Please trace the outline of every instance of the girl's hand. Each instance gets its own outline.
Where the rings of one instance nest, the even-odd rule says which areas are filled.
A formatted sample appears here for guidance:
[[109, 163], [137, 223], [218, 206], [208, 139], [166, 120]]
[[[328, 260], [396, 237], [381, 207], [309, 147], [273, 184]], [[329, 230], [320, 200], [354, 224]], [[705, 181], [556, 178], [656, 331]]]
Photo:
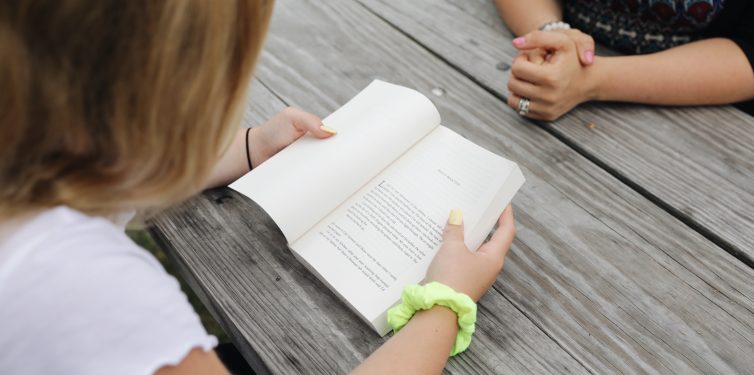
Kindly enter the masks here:
[[572, 39], [563, 33], [536, 31], [516, 40], [515, 44], [520, 50], [526, 51], [543, 49], [549, 51], [549, 57], [540, 64], [532, 63], [526, 54], [520, 56], [515, 59], [511, 69], [511, 77], [508, 83], [508, 88], [511, 93], [508, 99], [508, 105], [517, 110], [520, 99], [524, 97], [530, 100], [530, 108], [528, 117], [545, 120], [553, 120], [563, 115], [579, 104], [592, 99], [596, 97], [597, 81], [589, 68], [582, 66], [578, 56], [578, 47]]
[[318, 138], [327, 138], [335, 134], [335, 131], [324, 126], [319, 117], [296, 108], [289, 107], [280, 112], [265, 123], [250, 130], [247, 137], [247, 129], [240, 127], [231, 144], [211, 172], [204, 184], [203, 188], [210, 188], [227, 185], [250, 171], [247, 156], [247, 141], [250, 154], [252, 166], [256, 167], [293, 142], [308, 132]]
[[307, 132], [317, 138], [327, 138], [335, 134], [337, 131], [324, 126], [320, 118], [315, 115], [293, 107], [288, 107], [280, 112], [263, 124], [251, 130], [249, 136], [249, 147], [251, 154], [252, 167], [256, 167], [299, 138], [306, 134]]
[[470, 251], [464, 243], [464, 228], [460, 209], [452, 211], [444, 232], [443, 245], [435, 256], [430, 265], [425, 279], [427, 283], [436, 281], [446, 285], [458, 292], [465, 293], [475, 301], [479, 300], [495, 281], [497, 276], [503, 267], [505, 257], [515, 236], [515, 226], [512, 209], [510, 204], [500, 217], [498, 223], [498, 227], [490, 240], [484, 244], [475, 252]]

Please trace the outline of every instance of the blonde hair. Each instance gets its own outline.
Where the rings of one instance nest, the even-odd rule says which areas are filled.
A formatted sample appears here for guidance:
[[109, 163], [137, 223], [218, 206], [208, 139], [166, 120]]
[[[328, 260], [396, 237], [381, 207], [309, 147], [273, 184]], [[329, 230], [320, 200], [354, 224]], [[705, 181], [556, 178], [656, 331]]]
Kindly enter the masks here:
[[0, 218], [29, 210], [64, 205], [90, 214], [107, 215], [130, 209], [153, 209], [175, 203], [197, 192], [226, 147], [237, 126], [251, 74], [265, 35], [272, 7], [271, 0], [143, 0], [111, 1], [89, 0], [27, 0], [0, 3]]

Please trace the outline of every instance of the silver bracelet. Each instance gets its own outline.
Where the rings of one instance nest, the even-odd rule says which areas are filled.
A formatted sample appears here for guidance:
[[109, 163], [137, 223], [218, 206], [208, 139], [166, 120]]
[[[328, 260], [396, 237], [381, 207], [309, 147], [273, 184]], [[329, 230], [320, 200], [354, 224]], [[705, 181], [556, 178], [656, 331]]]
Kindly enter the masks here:
[[561, 21], [552, 21], [544, 24], [538, 29], [541, 31], [566, 30], [571, 28], [571, 27], [568, 23]]

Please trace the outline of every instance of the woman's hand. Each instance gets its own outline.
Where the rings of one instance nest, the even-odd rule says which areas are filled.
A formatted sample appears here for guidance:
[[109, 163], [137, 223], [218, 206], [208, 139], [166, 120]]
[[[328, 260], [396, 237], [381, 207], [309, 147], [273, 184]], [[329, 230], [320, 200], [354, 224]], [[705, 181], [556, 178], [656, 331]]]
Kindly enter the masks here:
[[[324, 126], [318, 116], [293, 107], [288, 107], [263, 124], [250, 130], [248, 136], [248, 148], [250, 152], [252, 166], [256, 167], [308, 132], [318, 138], [327, 138], [334, 135], [336, 131]], [[242, 176], [249, 171], [247, 156], [247, 129], [240, 128], [230, 146], [217, 164], [204, 185], [205, 189], [226, 185]]]
[[591, 65], [594, 61], [595, 41], [590, 35], [584, 33], [577, 29], [560, 29], [551, 31], [549, 32], [559, 33], [567, 36], [576, 44], [577, 54], [582, 65], [585, 66]]
[[[561, 116], [579, 104], [595, 98], [597, 83], [596, 77], [590, 73], [591, 68], [582, 66], [578, 53], [578, 44], [565, 33], [536, 31], [514, 40], [514, 45], [524, 53], [515, 59], [511, 69], [511, 77], [508, 83], [508, 88], [511, 93], [508, 99], [508, 105], [517, 110], [519, 102], [522, 97], [528, 98], [530, 102], [528, 117], [545, 120], [553, 120]], [[538, 50], [547, 50], [548, 56], [542, 61], [531, 62], [528, 53], [532, 52], [536, 54]]]
[[502, 269], [504, 261], [515, 235], [515, 226], [512, 208], [510, 204], [500, 217], [498, 223], [498, 227], [489, 241], [481, 246], [476, 252], [470, 251], [464, 243], [464, 228], [462, 216], [459, 210], [453, 210], [445, 228], [442, 246], [430, 264], [425, 280], [427, 282], [437, 281], [450, 287], [456, 291], [467, 294], [475, 301], [479, 300], [495, 281], [497, 276]]
[[294, 107], [288, 107], [280, 112], [263, 124], [257, 127], [253, 128], [250, 132], [249, 146], [251, 154], [252, 167], [256, 167], [299, 138], [306, 134], [307, 132], [317, 138], [327, 138], [335, 134], [337, 131], [324, 126], [320, 118], [315, 115]]
[[[560, 33], [567, 36], [576, 44], [577, 54], [582, 65], [583, 66], [591, 65], [594, 61], [594, 57], [595, 43], [593, 38], [589, 35], [584, 33], [577, 29], [559, 29], [549, 31], [547, 32]], [[541, 63], [548, 60], [551, 55], [549, 51], [545, 48], [535, 48], [537, 49], [521, 50], [521, 54], [528, 56], [530, 62]], [[515, 47], [516, 46], [525, 44], [526, 36], [520, 38], [516, 38], [513, 42]]]

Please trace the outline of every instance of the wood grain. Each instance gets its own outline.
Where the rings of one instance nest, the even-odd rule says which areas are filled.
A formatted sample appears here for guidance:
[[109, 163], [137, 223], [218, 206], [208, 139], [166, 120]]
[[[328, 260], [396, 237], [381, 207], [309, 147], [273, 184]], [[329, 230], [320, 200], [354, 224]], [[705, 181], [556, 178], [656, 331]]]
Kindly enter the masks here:
[[[497, 288], [550, 336], [593, 372], [745, 372], [754, 366], [752, 339], [754, 332], [752, 270], [559, 141], [507, 110], [499, 99], [418, 45], [410, 38], [349, 0], [324, 2], [287, 1], [279, 3], [258, 76], [285, 101], [326, 115], [376, 77], [413, 87], [432, 97], [439, 107], [445, 124], [481, 145], [521, 162], [528, 182], [515, 201], [519, 219], [519, 238]], [[432, 96], [433, 88], [443, 88], [445, 95]]]
[[[230, 189], [220, 189], [209, 192], [154, 220], [156, 235], [173, 255], [204, 302], [211, 307], [213, 314], [234, 339], [242, 352], [258, 373], [343, 373], [355, 366], [383, 341], [363, 323], [321, 283], [299, 264], [287, 249], [282, 235], [260, 208]], [[452, 362], [448, 373], [530, 372], [587, 373], [584, 369], [500, 295], [493, 290], [479, 310], [479, 332], [474, 339], [472, 351]]]
[[258, 78], [254, 78], [247, 95], [247, 100], [241, 125], [244, 127], [251, 127], [259, 125], [287, 106], [269, 90]]
[[[212, 190], [152, 219], [152, 232], [176, 262], [184, 276], [257, 373], [294, 374], [323, 374], [344, 373], [353, 368], [385, 340], [378, 336], [293, 257], [276, 225], [256, 204], [228, 188]], [[446, 372], [462, 374], [507, 373], [587, 373], [585, 369], [494, 289], [485, 298], [479, 310], [478, 332], [474, 338], [471, 350], [451, 361]], [[258, 82], [254, 82], [252, 98], [275, 98]], [[274, 113], [285, 104], [272, 99], [273, 111], [257, 108], [258, 103], [250, 102], [253, 113]]]
[[[754, 118], [731, 107], [673, 108], [655, 108], [647, 106], [599, 103], [583, 106], [548, 126], [551, 131], [669, 211], [749, 264], [754, 265], [754, 156]], [[511, 35], [497, 15], [493, 2], [484, 0], [422, 0], [414, 1], [360, 0], [370, 10], [488, 89], [502, 96], [507, 96], [507, 74], [502, 74], [498, 66], [512, 61], [517, 52], [510, 43]]]
[[[364, 8], [350, 1], [309, 2], [292, 0], [279, 2], [257, 77], [285, 102], [325, 115], [339, 106], [376, 77], [415, 88], [430, 96], [439, 107], [445, 124], [482, 146], [520, 162], [528, 181], [514, 202], [519, 233], [500, 279], [480, 303], [480, 326], [470, 351], [449, 361], [447, 373], [617, 373], [712, 373], [749, 372], [754, 366], [754, 288], [751, 284], [754, 272], [543, 130], [518, 118], [500, 100]], [[256, 205], [228, 189], [214, 190], [154, 219], [155, 232], [169, 247], [197, 288], [256, 368], [277, 373], [341, 373], [351, 368], [382, 342], [286, 251], [282, 235]], [[432, 97], [433, 88], [442, 88], [446, 94]]]

